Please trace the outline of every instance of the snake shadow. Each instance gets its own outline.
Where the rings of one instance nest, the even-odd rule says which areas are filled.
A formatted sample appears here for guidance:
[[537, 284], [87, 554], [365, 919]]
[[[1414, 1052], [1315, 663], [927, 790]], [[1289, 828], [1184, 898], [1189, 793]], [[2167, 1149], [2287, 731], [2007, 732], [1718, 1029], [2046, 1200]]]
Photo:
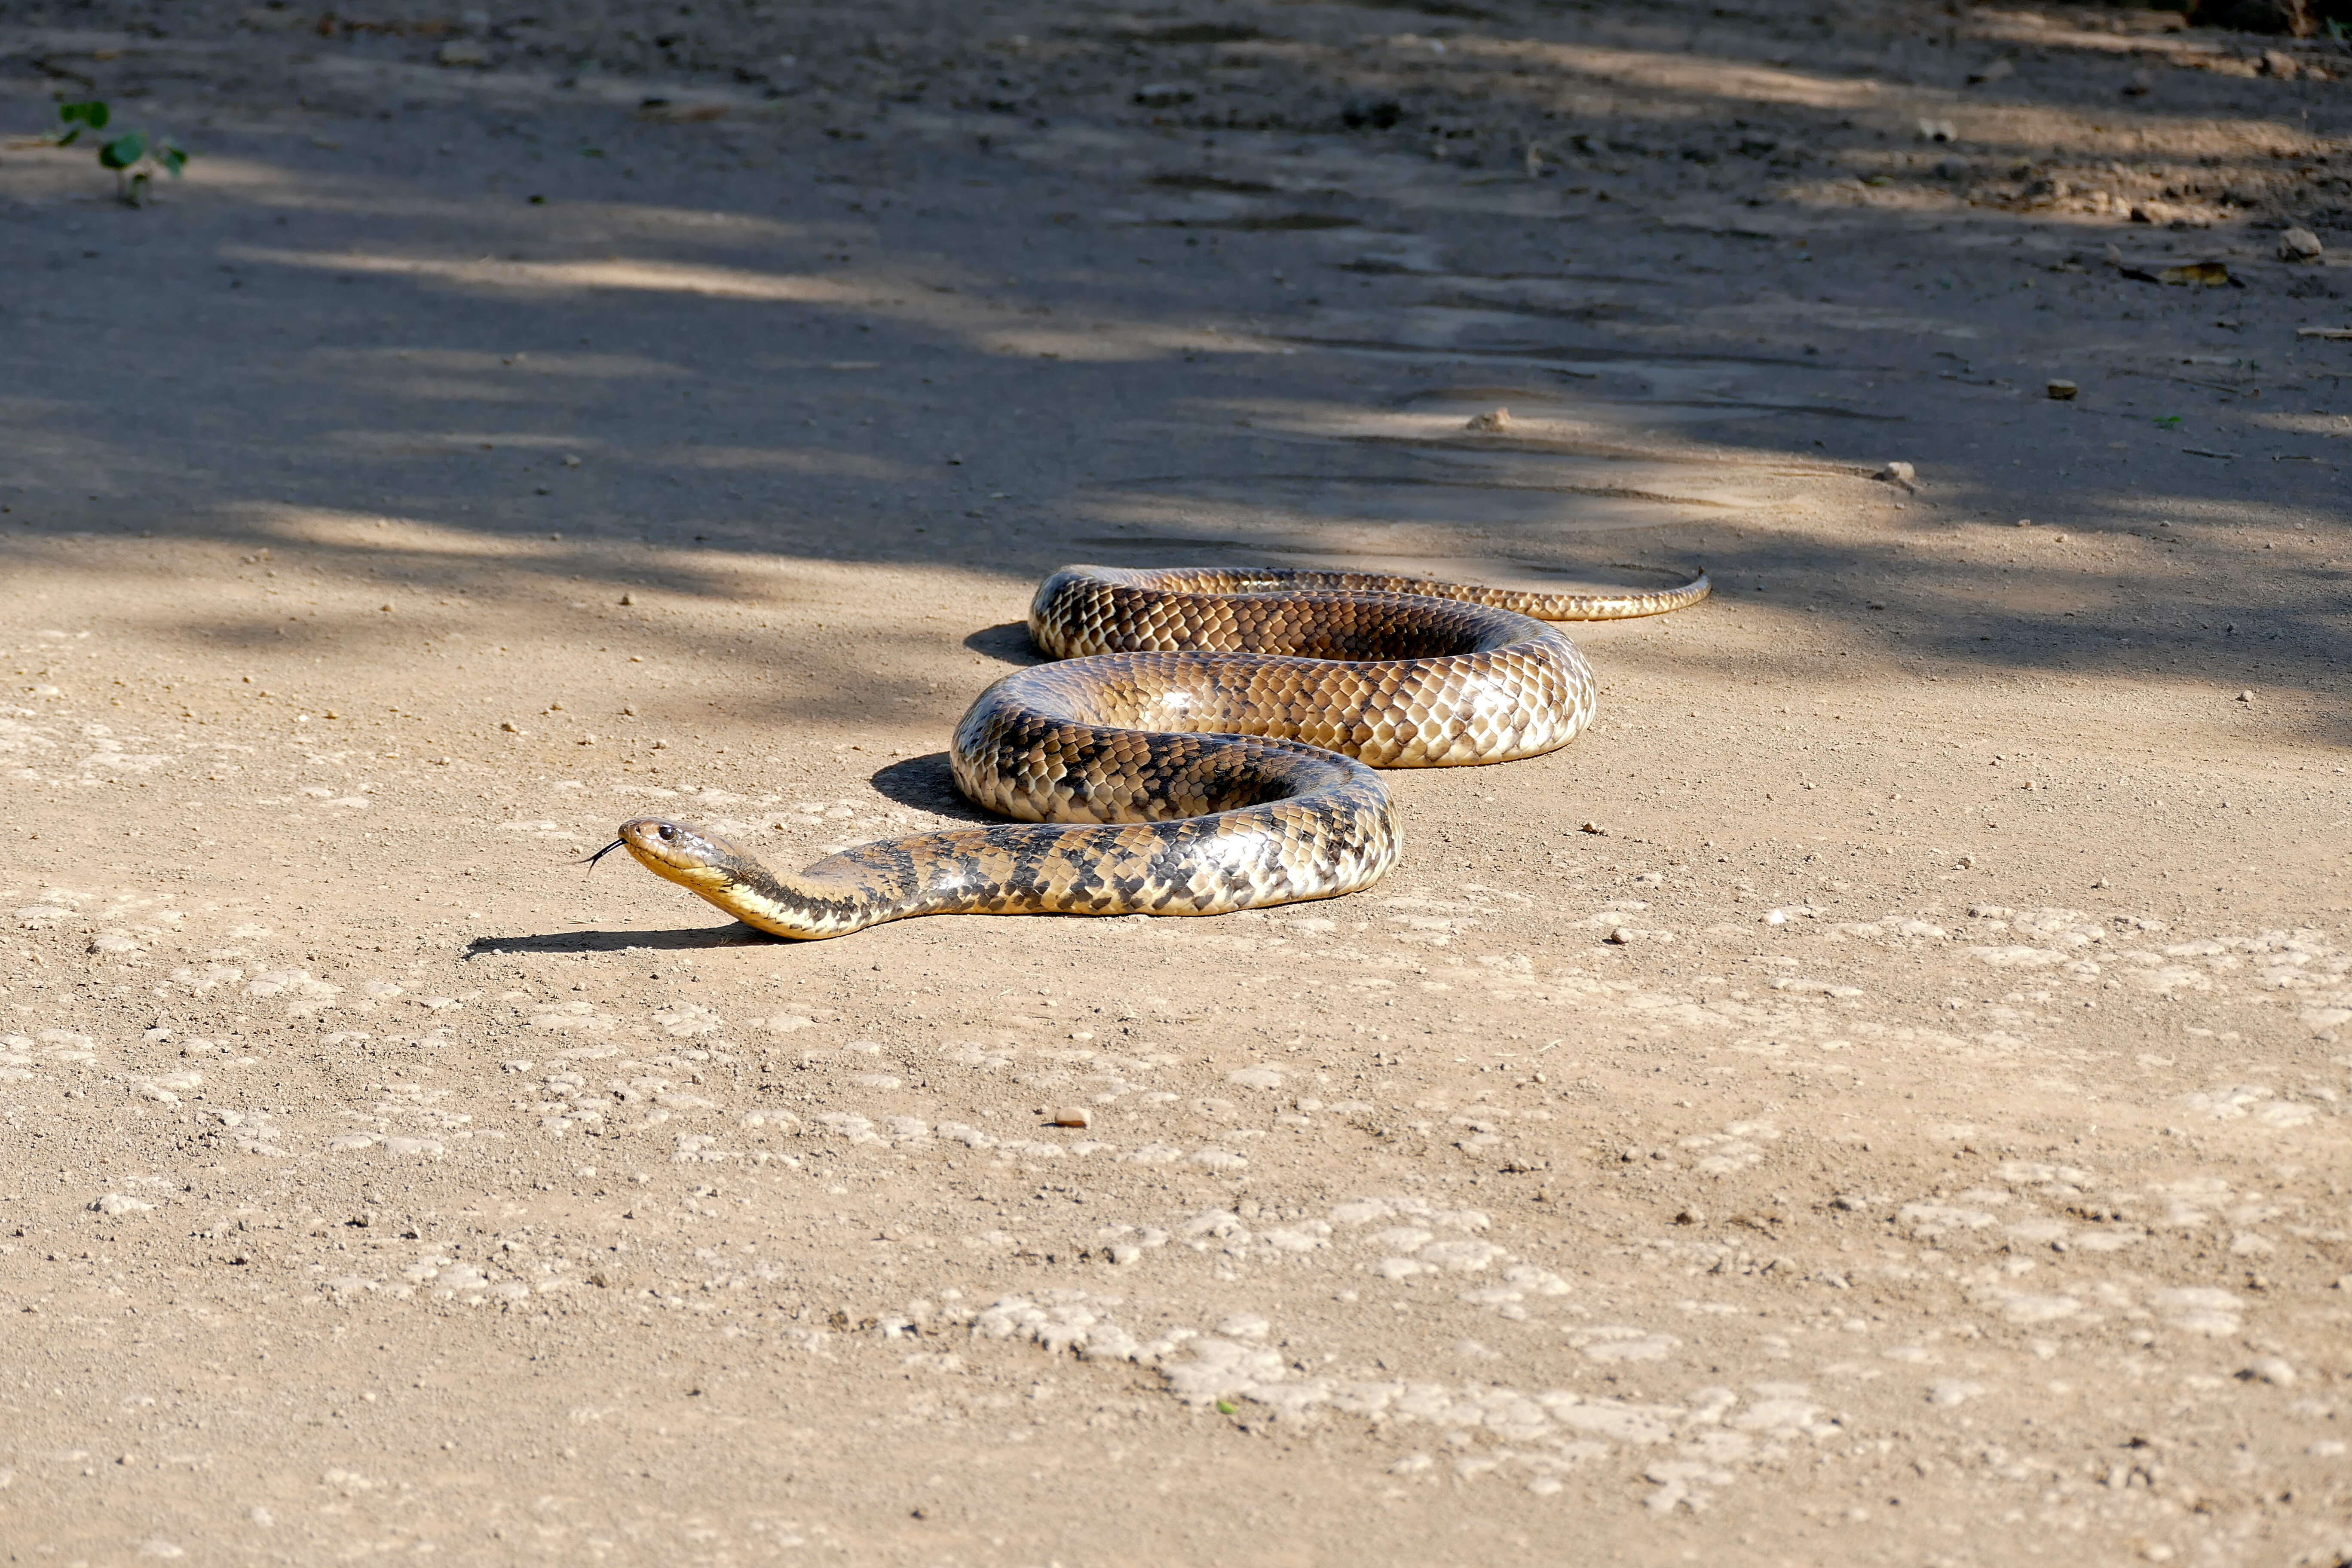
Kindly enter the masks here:
[[1027, 667], [1052, 661], [1033, 643], [1025, 620], [1000, 624], [981, 629], [964, 638], [962, 646], [972, 651], [1016, 667]]
[[650, 931], [595, 931], [476, 937], [468, 942], [465, 957], [613, 953], [638, 951], [687, 952], [778, 943], [781, 940], [740, 921], [718, 926]]
[[955, 785], [948, 752], [940, 752], [893, 763], [871, 774], [870, 783], [877, 791], [898, 804], [929, 813], [978, 825], [999, 825], [1007, 819], [972, 805]]

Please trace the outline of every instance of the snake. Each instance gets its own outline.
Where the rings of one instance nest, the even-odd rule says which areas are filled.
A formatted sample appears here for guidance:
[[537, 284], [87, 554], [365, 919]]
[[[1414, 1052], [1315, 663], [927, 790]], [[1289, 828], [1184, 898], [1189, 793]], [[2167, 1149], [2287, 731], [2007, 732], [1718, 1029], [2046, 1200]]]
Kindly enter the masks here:
[[982, 691], [955, 728], [949, 759], [956, 785], [970, 801], [1013, 821], [918, 833], [851, 847], [788, 874], [709, 829], [663, 816], [629, 819], [587, 865], [622, 847], [647, 869], [762, 931], [792, 940], [826, 939], [905, 918], [950, 913], [1204, 916], [1346, 895], [1377, 884], [1399, 861], [1402, 842], [1391, 795], [1374, 770], [1484, 764], [1537, 756], [1566, 745], [1595, 715], [1596, 679], [1580, 652], [1552, 623], [1655, 616], [1699, 602], [1711, 591], [1705, 573], [1664, 591], [1587, 595], [1531, 593], [1386, 574], [1272, 568], [1117, 568], [1073, 564], [1044, 580], [1027, 616], [1031, 640], [1051, 660], [1009, 673]]

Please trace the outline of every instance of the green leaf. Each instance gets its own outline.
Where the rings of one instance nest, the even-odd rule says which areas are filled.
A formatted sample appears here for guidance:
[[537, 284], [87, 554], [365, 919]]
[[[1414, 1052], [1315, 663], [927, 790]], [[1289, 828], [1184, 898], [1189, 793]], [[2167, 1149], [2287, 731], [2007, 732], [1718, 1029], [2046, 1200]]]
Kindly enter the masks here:
[[58, 144], [61, 146], [72, 145], [77, 142], [80, 133], [80, 128], [77, 127], [61, 134], [58, 139]]
[[155, 156], [160, 164], [174, 178], [182, 177], [184, 167], [190, 154], [170, 140], [159, 142]]
[[127, 169], [138, 162], [146, 153], [147, 143], [143, 133], [132, 132], [103, 145], [100, 150], [99, 158], [102, 166], [110, 170], [120, 171]]
[[1221, 1414], [1231, 1415], [1237, 1413], [1237, 1406], [1229, 1401], [1220, 1400], [1215, 1403], [1215, 1409]]
[[59, 105], [60, 121], [68, 123], [83, 123], [93, 129], [103, 129], [110, 121], [110, 107], [102, 100], [85, 100]]

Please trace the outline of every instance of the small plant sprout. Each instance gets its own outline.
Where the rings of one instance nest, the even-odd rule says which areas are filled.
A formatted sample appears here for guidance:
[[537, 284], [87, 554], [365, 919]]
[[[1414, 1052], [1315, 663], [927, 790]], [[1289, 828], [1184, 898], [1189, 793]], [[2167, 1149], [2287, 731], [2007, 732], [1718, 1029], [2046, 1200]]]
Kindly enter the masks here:
[[[182, 176], [189, 153], [170, 138], [133, 129], [98, 142], [98, 158], [101, 166], [116, 174], [118, 198], [134, 207], [145, 203], [152, 174], [159, 169], [176, 179]], [[84, 132], [103, 132], [111, 120], [110, 106], [100, 100], [59, 104], [58, 116], [67, 128], [58, 135], [57, 143], [62, 147], [78, 142]]]

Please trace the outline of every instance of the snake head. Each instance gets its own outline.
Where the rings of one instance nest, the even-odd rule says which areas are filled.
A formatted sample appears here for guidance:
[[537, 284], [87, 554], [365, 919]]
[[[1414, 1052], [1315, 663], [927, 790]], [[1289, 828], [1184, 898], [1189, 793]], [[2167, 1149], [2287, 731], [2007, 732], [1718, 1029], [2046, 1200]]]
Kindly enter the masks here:
[[646, 817], [627, 821], [619, 826], [617, 847], [625, 847], [635, 859], [656, 875], [691, 889], [722, 886], [735, 879], [737, 867], [748, 858], [730, 842], [688, 825], [660, 818]]

